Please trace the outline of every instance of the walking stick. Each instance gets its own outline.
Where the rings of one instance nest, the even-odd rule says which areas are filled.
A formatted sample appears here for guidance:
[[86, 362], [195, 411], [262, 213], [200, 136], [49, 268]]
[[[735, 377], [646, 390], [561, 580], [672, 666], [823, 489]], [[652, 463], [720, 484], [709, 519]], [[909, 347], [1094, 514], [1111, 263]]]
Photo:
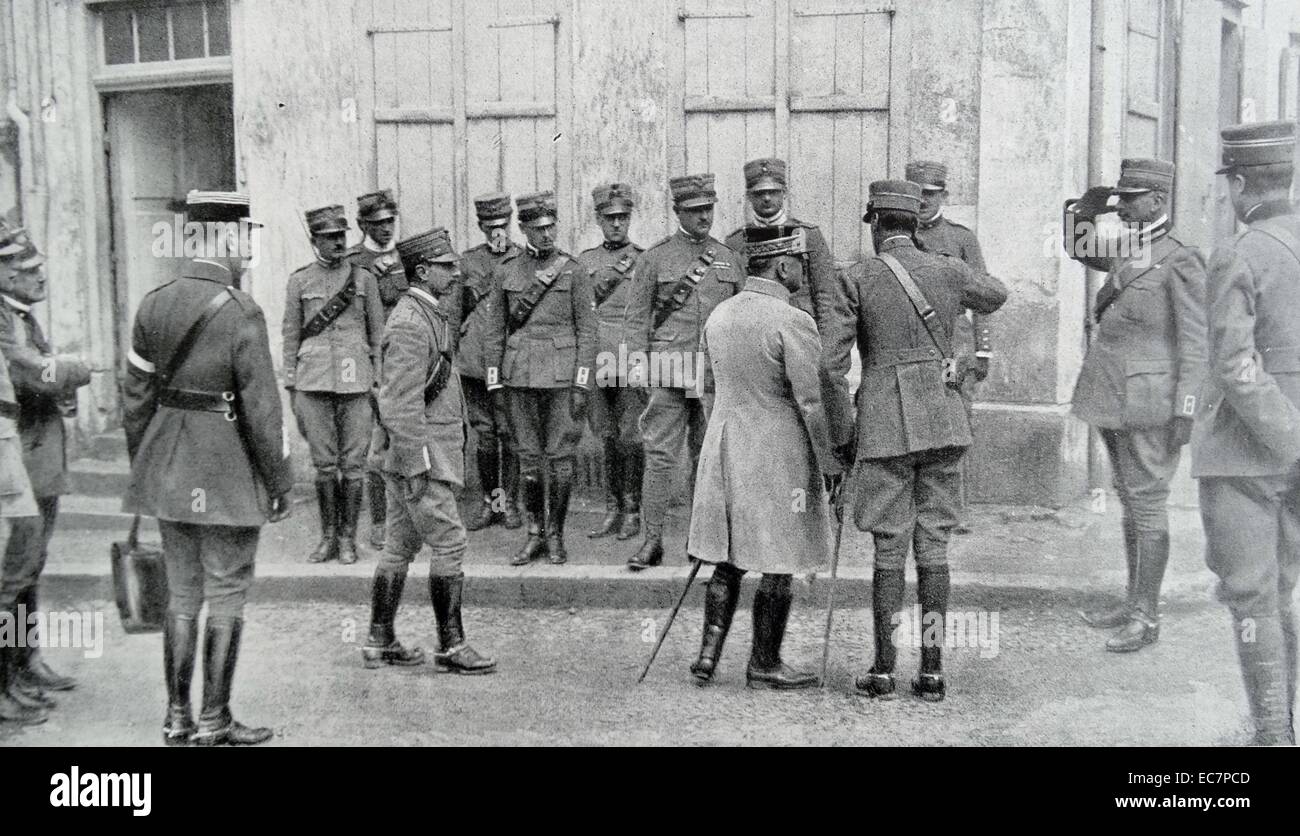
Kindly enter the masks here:
[[644, 680], [664, 641], [685, 599], [702, 564], [700, 560], [692, 558], [693, 564], [684, 588], [669, 616], [666, 624], [637, 680], [638, 685]]
[[828, 601], [820, 679], [821, 687], [825, 689], [827, 672], [834, 605], [834, 595], [842, 538], [842, 524], [843, 508], [837, 503], [838, 495], [831, 498], [832, 509], [836, 522], [835, 534], [830, 579], [828, 590]]

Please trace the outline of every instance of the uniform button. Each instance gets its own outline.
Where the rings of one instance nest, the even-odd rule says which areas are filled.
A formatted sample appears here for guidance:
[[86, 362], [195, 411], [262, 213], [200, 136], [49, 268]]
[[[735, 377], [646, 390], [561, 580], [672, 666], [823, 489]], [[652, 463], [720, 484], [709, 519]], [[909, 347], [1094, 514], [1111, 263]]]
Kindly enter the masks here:
[[934, 349], [930, 349], [928, 353], [932, 356], [936, 355], [935, 354], [935, 350]]

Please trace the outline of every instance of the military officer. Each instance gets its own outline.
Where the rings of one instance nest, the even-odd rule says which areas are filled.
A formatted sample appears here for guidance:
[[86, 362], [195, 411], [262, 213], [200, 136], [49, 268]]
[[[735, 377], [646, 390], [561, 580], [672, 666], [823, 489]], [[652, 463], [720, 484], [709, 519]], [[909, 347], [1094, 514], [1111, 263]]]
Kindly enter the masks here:
[[516, 200], [518, 222], [527, 239], [527, 250], [504, 256], [497, 268], [501, 279], [485, 344], [489, 365], [500, 368], [512, 443], [520, 460], [521, 486], [528, 522], [526, 542], [510, 563], [522, 566], [545, 553], [554, 565], [568, 561], [563, 536], [575, 471], [576, 450], [586, 415], [596, 349], [596, 314], [590, 275], [573, 258], [556, 247], [556, 205], [553, 193], [546, 191], [519, 196]]
[[[399, 216], [397, 202], [390, 189], [384, 189], [359, 196], [357, 222], [364, 236], [362, 241], [347, 251], [346, 260], [368, 271], [375, 277], [385, 321], [406, 287], [407, 282], [395, 249]], [[386, 504], [381, 466], [381, 452], [384, 445], [381, 424], [375, 420], [367, 458], [367, 472], [371, 527], [370, 542], [372, 547], [382, 550], [384, 542]]]
[[[11, 229], [0, 242], [0, 251], [10, 253], [0, 258], [0, 355], [7, 364], [17, 406], [16, 420], [23, 460], [37, 508], [36, 514], [12, 518], [0, 579], [0, 612], [34, 614], [39, 610], [38, 587], [57, 519], [60, 495], [68, 492], [66, 434], [63, 417], [75, 409], [75, 391], [90, 382], [88, 366], [77, 356], [54, 353], [31, 308], [47, 296], [46, 278], [41, 268], [45, 259], [24, 231]], [[74, 679], [54, 673], [42, 658], [38, 641], [7, 649], [2, 658], [10, 698], [26, 696], [32, 704], [48, 707], [54, 704], [43, 692], [68, 690], [76, 686]]]
[[367, 453], [372, 433], [371, 391], [377, 375], [384, 316], [375, 275], [346, 258], [347, 223], [342, 206], [332, 205], [305, 213], [316, 260], [291, 274], [288, 281], [282, 333], [285, 388], [291, 391], [291, 404], [301, 433], [307, 440], [316, 474], [316, 489], [323, 538], [306, 560], [316, 564], [337, 557], [342, 564], [356, 562], [355, 536], [362, 500]]
[[1297, 668], [1297, 630], [1294, 591], [1300, 571], [1300, 220], [1291, 201], [1296, 123], [1268, 122], [1228, 127], [1221, 132], [1223, 169], [1237, 218], [1248, 227], [1230, 243], [1215, 250], [1208, 269], [1209, 367], [1192, 439], [1192, 474], [1199, 479], [1200, 506], [1207, 539], [1206, 562], [1219, 578], [1218, 596], [1229, 608], [1257, 745], [1294, 745]]
[[1200, 253], [1173, 237], [1169, 215], [1173, 197], [1174, 164], [1160, 160], [1124, 159], [1117, 187], [1093, 187], [1072, 208], [1076, 224], [1094, 225], [1097, 216], [1111, 210], [1112, 194], [1128, 237], [1114, 242], [1117, 254], [1071, 252], [1088, 266], [1109, 271], [1095, 303], [1096, 335], [1087, 352], [1073, 396], [1072, 413], [1099, 430], [1108, 453], [1121, 506], [1128, 578], [1126, 598], [1117, 604], [1081, 613], [1089, 626], [1120, 629], [1106, 642], [1107, 651], [1133, 652], [1159, 639], [1158, 597], [1170, 549], [1167, 502], [1182, 447], [1190, 438], [1197, 397], [1206, 369], [1205, 270]]
[[817, 226], [791, 217], [786, 203], [787, 187], [787, 165], [784, 160], [773, 158], [751, 160], [744, 165], [743, 172], [747, 187], [746, 218], [747, 225], [734, 230], [725, 240], [726, 245], [735, 252], [742, 255], [747, 226], [790, 226], [804, 228], [806, 239], [808, 272], [799, 289], [790, 295], [792, 303], [812, 316], [820, 324], [820, 312], [830, 310], [834, 305], [832, 297], [837, 291], [838, 284], [834, 259], [822, 233]]
[[[606, 363], [598, 364], [595, 396], [590, 411], [592, 433], [602, 441], [606, 484], [606, 513], [599, 525], [588, 533], [588, 537], [598, 538], [616, 534], [619, 540], [629, 539], [640, 533], [640, 496], [644, 467], [644, 456], [637, 422], [645, 401], [644, 388], [627, 386], [626, 375], [620, 377], [617, 361], [621, 345], [626, 355], [623, 331], [626, 304], [643, 248], [629, 240], [628, 231], [634, 204], [631, 187], [621, 182], [596, 187], [592, 192], [597, 222], [604, 237], [602, 244], [582, 252], [577, 260], [591, 274], [598, 317], [598, 354]], [[602, 377], [601, 368], [612, 370], [613, 374]]]
[[518, 529], [522, 524], [517, 503], [519, 487], [519, 460], [511, 443], [497, 357], [488, 358], [485, 347], [490, 324], [501, 312], [492, 307], [500, 301], [494, 297], [501, 282], [496, 268], [507, 258], [518, 256], [522, 250], [510, 239], [509, 226], [513, 216], [512, 199], [507, 193], [493, 193], [480, 196], [474, 200], [479, 227], [486, 241], [464, 253], [461, 262], [462, 277], [459, 289], [459, 302], [450, 320], [457, 326], [454, 336], [458, 341], [456, 364], [467, 408], [468, 419], [476, 438], [476, 458], [482, 501], [464, 522], [469, 531], [479, 530], [499, 521], [508, 529]]
[[676, 469], [687, 451], [693, 479], [706, 426], [709, 395], [699, 396], [695, 390], [696, 356], [704, 324], [716, 305], [740, 291], [744, 277], [739, 254], [711, 236], [716, 198], [714, 174], [692, 174], [672, 178], [669, 184], [679, 229], [647, 250], [641, 257], [636, 278], [629, 290], [624, 324], [629, 362], [629, 385], [649, 387], [647, 404], [639, 420], [646, 460], [642, 508], [645, 537], [639, 549], [628, 561], [629, 570], [638, 571], [662, 562], [664, 525]]
[[[958, 261], [919, 250], [914, 241], [922, 187], [910, 181], [878, 181], [871, 183], [865, 220], [871, 224], [875, 255], [857, 263], [845, 273], [846, 303], [830, 318], [824, 339], [837, 401], [828, 407], [838, 451], [849, 451], [856, 434], [855, 521], [860, 530], [872, 532], [875, 548], [872, 601], [876, 660], [868, 673], [854, 684], [859, 693], [882, 698], [893, 697], [896, 654], [891, 633], [904, 593], [904, 568], [910, 545], [916, 559], [918, 600], [927, 618], [942, 630], [950, 587], [946, 549], [955, 519], [960, 461], [971, 440], [969, 420], [960, 395], [951, 341], [956, 320], [966, 308], [990, 314], [1002, 305], [1008, 294], [999, 281]], [[943, 700], [942, 646], [923, 646], [920, 673], [912, 684], [913, 692], [927, 701]], [[850, 413], [846, 376], [855, 340], [863, 360], [862, 382], [857, 394], [856, 432], [844, 418]]]
[[425, 656], [419, 647], [405, 648], [395, 637], [394, 624], [410, 563], [425, 542], [432, 548], [428, 587], [441, 645], [434, 659], [439, 670], [467, 674], [492, 673], [496, 661], [480, 656], [465, 640], [461, 611], [464, 577], [461, 563], [468, 543], [455, 498], [464, 481], [462, 400], [458, 376], [453, 373], [453, 336], [445, 304], [452, 301], [459, 277], [458, 260], [445, 229], [439, 228], [405, 239], [397, 246], [410, 287], [396, 305], [384, 332], [380, 409], [388, 436], [384, 459], [388, 505], [388, 534], [385, 551], [373, 578], [371, 632], [362, 653], [366, 667], [422, 665]]
[[799, 689], [817, 685], [815, 674], [799, 672], [782, 662], [780, 652], [792, 601], [791, 575], [822, 570], [831, 549], [832, 526], [825, 491], [843, 470], [834, 457], [822, 399], [821, 344], [812, 316], [789, 302], [803, 281], [807, 229], [794, 226], [753, 226], [748, 228], [744, 252], [750, 274], [740, 294], [719, 303], [706, 322], [702, 343], [709, 364], [704, 383], [715, 382], [716, 394], [699, 461], [687, 551], [692, 558], [716, 565], [705, 595], [705, 625], [700, 655], [690, 670], [703, 683], [713, 679], [737, 603], [741, 578], [746, 570], [763, 573], [753, 603], [753, 645], [746, 675], [750, 688]]
[[[186, 220], [218, 228], [227, 241], [205, 240], [205, 256], [186, 263], [180, 276], [146, 295], [136, 315], [123, 390], [124, 424], [132, 473], [122, 508], [128, 513], [158, 518], [170, 595], [164, 627], [164, 670], [169, 702], [162, 736], [167, 745], [254, 745], [271, 739], [270, 728], [249, 728], [233, 719], [229, 704], [243, 628], [243, 610], [254, 573], [254, 563], [261, 525], [288, 517], [293, 479], [264, 314], [251, 296], [237, 287], [244, 262], [236, 254], [249, 229], [249, 201], [246, 195], [223, 192], [189, 192]], [[205, 601], [202, 705], [197, 727], [192, 718], [189, 691], [197, 653], [199, 613]]]

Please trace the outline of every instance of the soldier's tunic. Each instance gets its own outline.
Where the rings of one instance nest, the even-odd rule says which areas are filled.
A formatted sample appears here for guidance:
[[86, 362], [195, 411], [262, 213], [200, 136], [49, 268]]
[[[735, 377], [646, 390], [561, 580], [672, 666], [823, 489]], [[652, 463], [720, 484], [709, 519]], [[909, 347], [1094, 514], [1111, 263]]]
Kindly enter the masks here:
[[624, 339], [624, 318], [628, 297], [636, 276], [637, 263], [644, 249], [633, 243], [627, 242], [617, 248], [604, 244], [591, 248], [580, 254], [577, 260], [590, 274], [596, 303], [597, 325], [597, 340], [596, 391], [589, 414], [591, 428], [597, 437], [631, 446], [640, 446], [638, 420], [645, 403], [644, 389], [625, 386], [626, 378], [619, 376], [618, 360], [621, 346], [625, 357], [627, 351]]
[[17, 427], [18, 406], [14, 389], [9, 375], [7, 363], [0, 359], [0, 518], [36, 516], [37, 509], [22, 455], [22, 448]]
[[[268, 520], [271, 499], [288, 493], [293, 484], [288, 445], [263, 311], [248, 294], [228, 286], [232, 278], [226, 266], [198, 259], [186, 264], [181, 277], [146, 294], [136, 315], [123, 390], [124, 424], [132, 472], [123, 504], [123, 511], [159, 519], [173, 613], [197, 616], [206, 597], [210, 615], [240, 616], [251, 580], [260, 527]], [[168, 367], [181, 340], [218, 292], [234, 296], [209, 322], [169, 381], [167, 389], [228, 403], [229, 407], [173, 406], [170, 394], [161, 389], [156, 375]]]
[[1281, 615], [1294, 642], [1294, 591], [1300, 571], [1300, 254], [1273, 235], [1300, 237], [1300, 219], [1287, 202], [1259, 205], [1246, 219], [1249, 227], [1230, 244], [1216, 250], [1209, 266], [1209, 367], [1192, 440], [1192, 475], [1199, 479], [1201, 512], [1207, 536], [1206, 561], [1220, 579], [1218, 594], [1237, 620]]
[[[820, 328], [825, 315], [835, 307], [834, 296], [840, 292], [834, 259], [822, 233], [816, 225], [796, 219], [779, 221], [783, 225], [805, 228], [807, 237], [807, 269], [804, 283], [799, 290], [790, 295], [791, 303], [814, 318]], [[746, 228], [742, 226], [727, 236], [725, 242], [727, 247], [739, 255], [741, 273], [748, 273], [747, 265], [743, 255]]]
[[[647, 250], [641, 257], [639, 273], [629, 292], [624, 324], [629, 357], [650, 352], [646, 381], [650, 388], [647, 404], [639, 421], [645, 451], [647, 475], [643, 498], [643, 516], [649, 531], [656, 531], [663, 526], [674, 471], [684, 451], [689, 451], [692, 463], [698, 458], [706, 426], [711, 396], [696, 397], [694, 376], [700, 372], [693, 364], [705, 322], [719, 303], [739, 292], [744, 280], [739, 254], [709, 235], [698, 241], [680, 230]], [[693, 287], [683, 304], [656, 326], [657, 312], [669, 309], [674, 294]], [[678, 376], [676, 369], [688, 369], [695, 374]]]
[[[496, 272], [497, 266], [507, 259], [519, 255], [523, 250], [512, 242], [504, 253], [495, 254], [485, 242], [463, 254], [460, 263], [462, 274], [455, 315], [448, 318], [457, 335], [456, 370], [460, 376], [469, 424], [474, 429], [479, 447], [494, 450], [498, 442], [508, 442], [509, 435], [507, 417], [494, 409], [488, 387], [489, 367], [496, 369], [500, 354], [489, 358], [488, 342], [492, 324], [502, 313], [494, 306], [499, 304], [500, 277]], [[494, 389], [500, 385], [499, 379], [491, 382]]]
[[[288, 282], [282, 332], [285, 387], [293, 389], [292, 406], [301, 433], [306, 439], [319, 478], [331, 478], [340, 472], [345, 480], [363, 478], [373, 419], [369, 396], [377, 377], [384, 318], [376, 277], [345, 259], [331, 267], [318, 260], [292, 273]], [[302, 330], [356, 272], [356, 297], [338, 317], [317, 336], [303, 339]]]
[[[857, 470], [854, 514], [858, 529], [874, 533], [877, 569], [901, 569], [912, 544], [918, 566], [944, 565], [950, 530], [956, 522], [957, 492], [961, 458], [971, 441], [970, 423], [960, 395], [942, 382], [943, 359], [910, 300], [887, 265], [876, 256], [857, 263], [845, 273], [846, 303], [823, 336], [838, 403], [828, 410], [836, 423], [848, 403], [847, 380], [852, 346], [857, 343], [863, 362], [862, 381], [857, 393]], [[1006, 301], [1007, 291], [996, 278], [974, 272], [962, 262], [918, 250], [909, 236], [897, 235], [882, 242], [881, 251], [895, 256], [925, 295], [948, 339], [965, 308], [991, 314]], [[842, 429], [834, 432], [837, 443], [850, 435]]]
[[[379, 399], [388, 439], [383, 462], [387, 491], [387, 536], [382, 561], [403, 574], [424, 543], [431, 547], [430, 573], [435, 576], [459, 577], [468, 538], [455, 499], [464, 482], [464, 447], [463, 405], [459, 377], [447, 366], [445, 387], [433, 398], [426, 401], [425, 388], [440, 357], [451, 363], [451, 331], [445, 310], [434, 297], [421, 287], [411, 287], [397, 304], [385, 328], [383, 343], [383, 379]], [[425, 491], [413, 501], [407, 499], [407, 481], [418, 474], [428, 479]]]
[[789, 574], [822, 569], [830, 552], [832, 528], [821, 474], [839, 471], [831, 453], [829, 431], [822, 402], [820, 369], [821, 345], [812, 316], [790, 304], [790, 291], [774, 280], [749, 277], [741, 294], [720, 303], [709, 316], [702, 341], [716, 393], [696, 475], [687, 554], [708, 563], [730, 563], [740, 569], [771, 574]]
[[[383, 319], [387, 320], [400, 297], [409, 286], [402, 264], [394, 245], [386, 250], [375, 249], [372, 241], [368, 237], [345, 253], [344, 260], [364, 269], [374, 276], [382, 309]], [[367, 458], [367, 470], [372, 473], [381, 473], [382, 453], [385, 445], [382, 426], [379, 421], [374, 421]]]
[[[960, 259], [978, 274], [987, 272], [981, 249], [974, 232], [965, 226], [950, 220], [940, 212], [927, 221], [919, 219], [915, 239], [922, 250]], [[972, 358], [990, 357], [992, 352], [990, 317], [974, 312], [968, 312], [958, 319], [954, 333], [953, 346], [960, 367], [969, 365]], [[966, 376], [962, 392], [969, 400], [976, 385], [974, 377]]]

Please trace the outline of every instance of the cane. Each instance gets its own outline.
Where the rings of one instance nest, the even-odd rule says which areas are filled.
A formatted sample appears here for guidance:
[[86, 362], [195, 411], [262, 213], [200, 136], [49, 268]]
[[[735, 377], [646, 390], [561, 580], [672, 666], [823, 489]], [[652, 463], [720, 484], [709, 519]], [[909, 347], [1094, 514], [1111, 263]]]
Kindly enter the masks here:
[[834, 595], [842, 538], [842, 522], [843, 510], [837, 501], [839, 495], [830, 497], [833, 513], [836, 520], [835, 534], [830, 579], [828, 589], [828, 607], [824, 635], [824, 645], [821, 666], [821, 675], [820, 679], [821, 687], [825, 688], [826, 682], [834, 604]]
[[637, 680], [638, 685], [645, 679], [686, 597], [703, 562], [695, 558], [691, 558], [693, 565], [681, 595], [670, 613], [666, 624]]

